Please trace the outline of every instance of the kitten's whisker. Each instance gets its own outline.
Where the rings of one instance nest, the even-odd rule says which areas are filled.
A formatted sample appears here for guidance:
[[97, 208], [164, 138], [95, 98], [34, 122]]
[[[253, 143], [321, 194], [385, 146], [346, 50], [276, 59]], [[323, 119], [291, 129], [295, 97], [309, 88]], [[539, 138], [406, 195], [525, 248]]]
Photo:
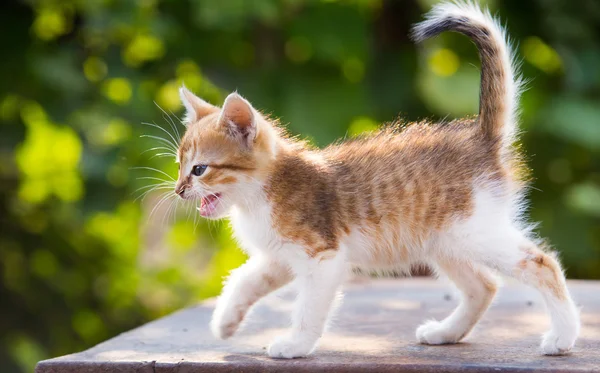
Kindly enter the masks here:
[[[182, 119], [175, 114], [170, 110], [170, 113], [177, 119], [177, 123], [179, 123], [179, 125], [183, 126], [184, 130], [186, 128], [184, 124], [183, 123]], [[179, 133], [178, 128], [177, 130], [177, 126], [175, 127], [177, 132]], [[181, 139], [181, 136], [178, 137]]]
[[[142, 122], [142, 124], [160, 129], [161, 130], [167, 134], [173, 140], [172, 145], [175, 145], [173, 146], [177, 147], [178, 142], [175, 138], [171, 133], [155, 123]], [[167, 140], [166, 138], [165, 140]]]
[[175, 124], [174, 124], [172, 119], [169, 115], [165, 113], [163, 116], [163, 119], [169, 124], [171, 129], [172, 129], [176, 132], [177, 132]]
[[[179, 140], [181, 137], [179, 134], [175, 125], [168, 114], [158, 103], [154, 102], [157, 107], [162, 111], [164, 115], [165, 115], [170, 119], [166, 121], [169, 123], [170, 123], [172, 129], [173, 128], [177, 132]], [[177, 119], [179, 119], [178, 117]], [[164, 116], [163, 117], [164, 119]]]
[[[173, 143], [170, 139], [162, 137], [162, 136], [146, 134], [142, 134], [144, 135], [140, 135], [141, 138], [146, 137], [154, 139], [160, 141], [166, 145], [172, 147], [172, 150], [176, 150], [177, 148], [177, 144]], [[148, 125], [148, 123], [144, 123], [146, 122], [142, 123]]]
[[156, 158], [176, 158], [176, 156], [171, 153], [157, 153], [150, 157], [150, 160]]
[[170, 189], [174, 189], [175, 185], [175, 183], [171, 181], [164, 180], [157, 178], [146, 177], [149, 179], [161, 181], [161, 182], [151, 184], [142, 186], [138, 188], [130, 194], [132, 194], [132, 195], [141, 190], [149, 188], [157, 188], [164, 189], [168, 188]]
[[198, 219], [199, 214], [196, 209], [196, 207], [194, 204], [191, 209], [191, 213], [194, 214], [194, 232], [196, 231], [199, 221], [199, 217]]
[[[182, 137], [177, 126], [175, 124], [173, 127], [179, 140], [180, 142]], [[181, 123], [179, 118], [173, 114], [180, 123]]]
[[179, 197], [174, 193], [171, 193], [165, 192], [165, 196], [162, 197], [159, 201], [154, 207], [149, 215], [149, 218], [152, 217], [152, 216], [159, 206], [163, 204], [166, 201], [175, 197]]
[[151, 138], [161, 142], [164, 144], [169, 146], [169, 150], [170, 150], [176, 153], [177, 151], [177, 146], [172, 143], [168, 140], [159, 136], [149, 135], [140, 135], [141, 138]]
[[152, 171], [160, 173], [165, 176], [167, 177], [174, 182], [176, 181], [175, 179], [163, 171], [159, 170], [155, 168], [144, 166], [140, 166], [138, 167], [132, 167], [131, 169], [149, 170]]
[[141, 195], [134, 199], [134, 203], [135, 202], [139, 199], [141, 200], [139, 201], [144, 201], [147, 195], [152, 192], [159, 190], [163, 190], [165, 189], [172, 190], [173, 188], [169, 186], [156, 186], [152, 188], [143, 192]]
[[175, 205], [173, 212], [172, 220], [172, 224], [174, 224], [177, 218], [180, 214], [180, 209], [181, 209], [180, 205], [182, 201], [181, 199], [177, 199]]
[[163, 183], [156, 183], [154, 184], [153, 184], [142, 186], [138, 188], [131, 193], [132, 195], [144, 189], [151, 188], [172, 188], [172, 185]]
[[171, 200], [167, 202], [166, 209], [163, 209], [163, 215], [161, 220], [161, 224], [162, 226], [166, 226], [166, 224], [165, 224], [167, 219], [165, 218], [167, 217], [170, 210], [170, 208], [174, 200]]
[[173, 116], [171, 117], [175, 117], [175, 120], [176, 118], [179, 123], [180, 121], [180, 125], [182, 125], [185, 129], [185, 126], [181, 123], [182, 121], [182, 119], [171, 110], [169, 110], [169, 113]]
[[178, 156], [177, 155], [177, 154], [173, 152], [171, 148], [163, 147], [165, 146], [161, 146], [159, 147], [155, 147], [145, 150], [140, 153], [140, 155], [142, 155], [150, 151], [158, 150], [162, 150], [170, 152], [170, 154], [174, 157]]
[[[162, 224], [165, 225], [165, 221], [168, 225], [169, 223], [169, 219], [174, 206], [178, 201], [178, 199], [172, 199], [169, 204], [166, 210], [165, 209], [165, 214], [163, 215], [163, 219]], [[173, 224], [173, 221], [170, 223]]]
[[[141, 189], [144, 188], [152, 186], [167, 186], [174, 187], [175, 185], [175, 183], [171, 181], [165, 180], [166, 181], [157, 182], [158, 183], [153, 183], [139, 187], [136, 191]], [[160, 179], [155, 179], [158, 180], [160, 181]]]
[[168, 183], [172, 183], [170, 184], [174, 185], [176, 184], [175, 180], [168, 180], [156, 177], [148, 176], [145, 176], [141, 177], [137, 177], [136, 180], [154, 180], [163, 182]]

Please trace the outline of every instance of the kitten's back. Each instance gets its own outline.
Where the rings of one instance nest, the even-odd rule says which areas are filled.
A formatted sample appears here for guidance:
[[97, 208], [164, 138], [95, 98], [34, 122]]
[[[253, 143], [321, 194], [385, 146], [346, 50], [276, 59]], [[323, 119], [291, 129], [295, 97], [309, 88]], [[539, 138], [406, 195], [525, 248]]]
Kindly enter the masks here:
[[429, 231], [441, 229], [457, 217], [469, 215], [472, 205], [472, 197], [475, 183], [491, 182], [500, 185], [507, 183], [511, 170], [501, 163], [499, 157], [490, 150], [489, 143], [482, 139], [477, 120], [463, 120], [444, 124], [415, 123], [400, 131], [386, 130], [379, 133], [328, 148], [325, 152], [327, 161], [331, 166], [341, 209], [350, 211], [345, 214], [352, 220], [351, 224], [395, 227], [404, 226], [416, 235], [424, 235]]

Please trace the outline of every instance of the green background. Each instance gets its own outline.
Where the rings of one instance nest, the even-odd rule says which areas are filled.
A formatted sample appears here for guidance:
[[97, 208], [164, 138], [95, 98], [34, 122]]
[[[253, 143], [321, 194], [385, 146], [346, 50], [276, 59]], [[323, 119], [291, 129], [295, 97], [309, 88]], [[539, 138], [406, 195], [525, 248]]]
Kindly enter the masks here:
[[[229, 91], [237, 90], [259, 108], [280, 118], [290, 130], [322, 147], [344, 135], [352, 136], [400, 116], [410, 120], [450, 118], [476, 114], [478, 105], [479, 63], [475, 48], [464, 36], [447, 34], [417, 47], [406, 37], [410, 27], [435, 1], [426, 0], [387, 1], [375, 0], [318, 1], [302, 0], [124, 0], [4, 1], [0, 4], [0, 179], [0, 328], [2, 372], [31, 371], [38, 360], [84, 349], [105, 339], [219, 292], [222, 276], [245, 259], [230, 236], [227, 224], [201, 221], [190, 205], [175, 206], [170, 187], [161, 183], [177, 174], [173, 158], [160, 156], [163, 141], [141, 135], [169, 137], [164, 131], [141, 122], [155, 123], [175, 136], [184, 129], [174, 117], [182, 114], [176, 88], [182, 83], [209, 101], [219, 105]], [[501, 0], [485, 2], [504, 20], [513, 39], [529, 89], [522, 96], [522, 143], [533, 171], [531, 217], [560, 253], [570, 278], [600, 278], [600, 1]], [[154, 102], [164, 109], [175, 122], [171, 124]], [[139, 198], [157, 182], [158, 188]]]

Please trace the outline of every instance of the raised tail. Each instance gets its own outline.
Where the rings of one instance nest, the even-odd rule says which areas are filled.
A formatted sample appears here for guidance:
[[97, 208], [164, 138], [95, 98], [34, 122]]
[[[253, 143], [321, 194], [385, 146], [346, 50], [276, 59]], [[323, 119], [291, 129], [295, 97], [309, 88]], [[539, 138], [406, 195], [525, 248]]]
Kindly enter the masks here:
[[484, 136], [489, 140], [505, 148], [512, 144], [515, 136], [521, 81], [511, 51], [511, 47], [503, 28], [497, 20], [493, 18], [487, 10], [483, 11], [476, 4], [459, 2], [447, 2], [436, 5], [426, 16], [425, 20], [415, 25], [412, 31], [412, 36], [415, 41], [419, 42], [434, 36], [444, 31], [455, 31], [466, 35], [477, 45], [481, 60], [481, 78], [479, 120]]

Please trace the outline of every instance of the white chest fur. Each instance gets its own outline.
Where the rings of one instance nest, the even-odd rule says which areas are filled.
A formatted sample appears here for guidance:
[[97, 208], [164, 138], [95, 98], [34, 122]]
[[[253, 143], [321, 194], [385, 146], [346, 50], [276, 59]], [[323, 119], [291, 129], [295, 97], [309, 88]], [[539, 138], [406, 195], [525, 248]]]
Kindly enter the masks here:
[[251, 255], [261, 252], [272, 254], [279, 250], [285, 241], [281, 238], [277, 233], [273, 227], [271, 216], [271, 210], [269, 205], [265, 203], [261, 205], [257, 205], [251, 211], [234, 207], [230, 214], [230, 219], [235, 236], [243, 249]]

